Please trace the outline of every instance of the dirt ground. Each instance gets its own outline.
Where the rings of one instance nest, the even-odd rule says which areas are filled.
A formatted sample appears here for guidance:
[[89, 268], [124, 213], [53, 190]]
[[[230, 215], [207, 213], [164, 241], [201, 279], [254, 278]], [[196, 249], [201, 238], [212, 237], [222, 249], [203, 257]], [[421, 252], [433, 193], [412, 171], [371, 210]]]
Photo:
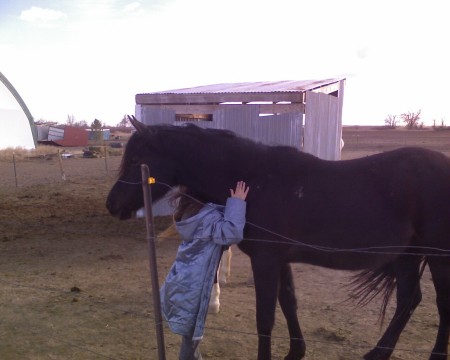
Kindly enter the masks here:
[[[61, 168], [58, 161], [38, 159], [21, 161], [14, 166], [12, 162], [0, 161], [0, 360], [28, 359], [158, 359], [156, 342], [148, 254], [144, 220], [136, 219], [122, 222], [110, 216], [104, 206], [106, 196], [115, 179], [120, 157], [106, 159], [64, 159]], [[352, 274], [301, 264], [294, 264], [294, 271], [299, 308], [298, 313], [307, 343], [307, 360], [342, 360], [359, 359], [374, 346], [386, 325], [378, 321], [380, 299], [361, 309], [347, 301], [348, 292], [343, 288]], [[254, 289], [246, 285], [249, 263], [246, 256], [233, 246], [232, 273], [230, 282], [222, 287], [220, 314], [208, 316], [205, 338], [201, 346], [204, 359], [255, 359], [257, 346]], [[410, 145], [429, 147], [450, 155], [450, 131], [431, 131], [384, 130], [359, 127], [346, 127], [343, 133], [345, 144], [342, 157], [348, 159]], [[422, 282], [424, 298], [402, 335], [392, 359], [427, 359], [437, 333], [437, 314], [430, 274], [426, 272]], [[164, 278], [175, 255], [178, 244], [176, 238], [157, 242], [157, 258], [160, 283]], [[272, 343], [274, 359], [283, 359], [287, 352], [289, 342], [284, 318], [278, 308]], [[180, 339], [164, 327], [166, 359], [176, 359]], [[170, 217], [160, 217], [155, 220], [157, 234], [170, 224]], [[62, 169], [67, 180], [62, 180]], [[393, 312], [390, 306], [388, 316]]]

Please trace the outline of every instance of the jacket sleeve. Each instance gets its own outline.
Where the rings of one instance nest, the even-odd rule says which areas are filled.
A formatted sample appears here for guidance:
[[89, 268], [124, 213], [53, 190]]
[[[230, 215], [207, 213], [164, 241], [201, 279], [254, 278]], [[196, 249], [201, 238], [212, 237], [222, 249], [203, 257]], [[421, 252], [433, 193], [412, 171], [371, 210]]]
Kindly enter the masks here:
[[217, 218], [212, 224], [211, 234], [214, 242], [220, 245], [229, 245], [239, 243], [243, 238], [243, 230], [245, 225], [246, 205], [246, 201], [236, 198], [229, 197], [227, 200], [223, 215]]

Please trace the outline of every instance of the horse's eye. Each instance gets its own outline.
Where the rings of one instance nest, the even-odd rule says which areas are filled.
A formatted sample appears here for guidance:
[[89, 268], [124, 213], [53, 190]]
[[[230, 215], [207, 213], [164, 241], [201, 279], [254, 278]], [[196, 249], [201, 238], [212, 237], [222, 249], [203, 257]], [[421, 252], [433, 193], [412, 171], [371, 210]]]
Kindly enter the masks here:
[[130, 162], [132, 166], [139, 166], [140, 164], [140, 159], [136, 157], [134, 157], [130, 160], [132, 161]]

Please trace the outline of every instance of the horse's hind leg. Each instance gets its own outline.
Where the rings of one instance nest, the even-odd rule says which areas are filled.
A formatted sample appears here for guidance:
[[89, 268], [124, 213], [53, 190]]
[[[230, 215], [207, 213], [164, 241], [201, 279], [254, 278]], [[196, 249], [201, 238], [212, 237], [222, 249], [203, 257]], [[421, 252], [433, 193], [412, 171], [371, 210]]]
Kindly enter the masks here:
[[439, 314], [439, 327], [435, 345], [429, 360], [446, 360], [448, 357], [448, 347], [450, 331], [450, 267], [448, 258], [444, 257], [439, 258], [435, 257], [429, 259], [428, 262], [436, 292], [436, 302]]
[[419, 271], [421, 258], [417, 257], [404, 257], [398, 259], [394, 266], [394, 272], [397, 282], [397, 289], [396, 310], [392, 319], [382, 337], [375, 348], [365, 355], [363, 359], [370, 360], [385, 360], [389, 359], [399, 338], [401, 333], [409, 320], [413, 312], [420, 302], [422, 297], [420, 286], [420, 273]]
[[269, 256], [264, 256], [260, 257], [252, 257], [251, 261], [254, 276], [256, 299], [256, 319], [258, 335], [258, 360], [271, 360], [271, 333], [274, 325], [278, 286], [279, 282], [279, 273], [280, 265]]
[[296, 360], [301, 359], [304, 357], [306, 350], [304, 339], [300, 327], [297, 315], [297, 303], [295, 293], [295, 286], [293, 281], [292, 270], [290, 264], [284, 264], [280, 271], [280, 284], [278, 298], [280, 305], [287, 322], [290, 338], [290, 350], [288, 354], [285, 358], [285, 360]]

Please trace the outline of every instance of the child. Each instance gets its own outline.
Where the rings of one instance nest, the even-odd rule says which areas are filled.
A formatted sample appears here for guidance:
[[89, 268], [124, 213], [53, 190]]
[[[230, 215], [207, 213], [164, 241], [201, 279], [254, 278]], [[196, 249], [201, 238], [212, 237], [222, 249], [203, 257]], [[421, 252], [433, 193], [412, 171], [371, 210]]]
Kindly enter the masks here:
[[198, 347], [202, 338], [211, 292], [222, 252], [222, 247], [241, 242], [243, 238], [243, 232], [245, 221], [246, 204], [245, 200], [249, 189], [243, 181], [238, 181], [235, 190], [230, 189], [231, 197], [227, 198], [226, 206], [209, 203], [203, 204], [189, 196], [180, 193], [178, 204], [174, 214], [177, 230], [183, 240], [178, 249], [176, 258], [161, 289], [161, 299], [162, 311], [172, 332], [183, 336], [179, 356], [179, 360], [197, 360], [202, 358]]

